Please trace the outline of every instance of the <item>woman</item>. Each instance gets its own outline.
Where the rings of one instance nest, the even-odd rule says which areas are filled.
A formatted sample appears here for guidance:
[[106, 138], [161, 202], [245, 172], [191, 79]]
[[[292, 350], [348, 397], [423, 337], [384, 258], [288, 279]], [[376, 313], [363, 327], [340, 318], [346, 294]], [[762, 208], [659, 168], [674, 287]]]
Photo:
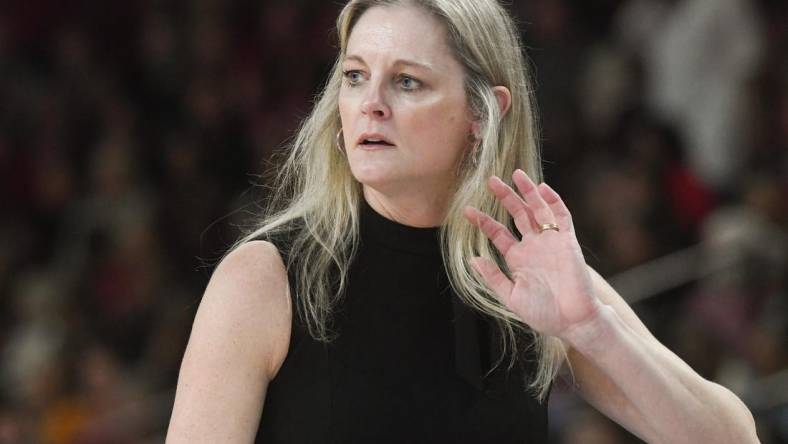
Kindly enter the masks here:
[[751, 414], [731, 392], [702, 378], [655, 339], [616, 292], [585, 263], [573, 231], [571, 216], [560, 197], [546, 184], [536, 185], [540, 172], [529, 86], [517, 34], [507, 13], [493, 0], [353, 1], [347, 4], [339, 18], [340, 53], [333, 74], [309, 118], [303, 124], [278, 179], [279, 189], [260, 228], [246, 236], [218, 265], [199, 308], [180, 374], [167, 442], [493, 442], [546, 442], [546, 404], [552, 380], [565, 362], [571, 368], [580, 394], [599, 410], [648, 442], [757, 442]]

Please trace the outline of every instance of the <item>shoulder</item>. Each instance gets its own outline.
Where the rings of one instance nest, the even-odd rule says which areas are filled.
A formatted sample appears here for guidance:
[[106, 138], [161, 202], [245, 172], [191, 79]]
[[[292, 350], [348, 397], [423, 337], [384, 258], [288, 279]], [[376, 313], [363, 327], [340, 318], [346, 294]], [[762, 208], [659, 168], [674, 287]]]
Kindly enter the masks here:
[[262, 241], [252, 241], [238, 247], [228, 254], [215, 269], [198, 308], [179, 374], [172, 416], [166, 442], [251, 442], [258, 424], [268, 384], [275, 375], [284, 360], [289, 346], [291, 309], [285, 268], [277, 250], [272, 244]]
[[195, 322], [195, 327], [203, 317], [207, 324], [223, 330], [217, 336], [225, 334], [234, 341], [242, 341], [253, 350], [260, 350], [258, 365], [262, 366], [270, 378], [275, 375], [286, 355], [290, 337], [291, 307], [287, 274], [283, 260], [275, 245], [267, 241], [255, 240], [241, 245], [230, 252], [217, 266], [205, 291]]
[[282, 256], [274, 244], [266, 240], [253, 240], [238, 246], [225, 256], [216, 268], [208, 285], [216, 283], [237, 285], [250, 290], [260, 290], [269, 287], [273, 284], [285, 285], [287, 280], [286, 270]]

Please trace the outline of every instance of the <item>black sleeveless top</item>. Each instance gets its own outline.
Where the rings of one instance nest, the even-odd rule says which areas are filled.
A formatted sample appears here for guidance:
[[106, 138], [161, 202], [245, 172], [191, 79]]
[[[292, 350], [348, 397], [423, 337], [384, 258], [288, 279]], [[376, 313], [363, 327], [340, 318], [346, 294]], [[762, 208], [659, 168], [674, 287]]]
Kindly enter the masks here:
[[[328, 344], [316, 341], [309, 335], [293, 301], [293, 320], [288, 354], [277, 376], [269, 383], [256, 443], [400, 443], [404, 442], [519, 443], [547, 443], [547, 402], [539, 403], [524, 387], [524, 375], [531, 379], [535, 371], [535, 355], [528, 350], [508, 372], [508, 356], [490, 375], [484, 376], [499, 358], [498, 328], [461, 303], [450, 287], [441, 256], [437, 228], [415, 228], [396, 223], [378, 214], [362, 199], [360, 227], [361, 244], [350, 269], [348, 289], [335, 312], [332, 330], [339, 336]], [[289, 253], [287, 238], [267, 238], [278, 247], [286, 263]], [[297, 289], [290, 269], [291, 297], [295, 297]]]

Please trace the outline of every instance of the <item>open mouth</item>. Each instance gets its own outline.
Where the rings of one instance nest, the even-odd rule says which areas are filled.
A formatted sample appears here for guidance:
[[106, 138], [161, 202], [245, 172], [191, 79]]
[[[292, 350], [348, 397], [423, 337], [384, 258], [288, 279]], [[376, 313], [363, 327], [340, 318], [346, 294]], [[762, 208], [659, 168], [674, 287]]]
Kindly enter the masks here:
[[394, 147], [395, 146], [385, 135], [381, 133], [371, 132], [367, 132], [361, 134], [358, 139], [357, 144], [361, 149], [372, 150], [376, 150]]
[[361, 141], [360, 145], [366, 147], [370, 148], [381, 147], [390, 147], [394, 145], [382, 139], [365, 139]]

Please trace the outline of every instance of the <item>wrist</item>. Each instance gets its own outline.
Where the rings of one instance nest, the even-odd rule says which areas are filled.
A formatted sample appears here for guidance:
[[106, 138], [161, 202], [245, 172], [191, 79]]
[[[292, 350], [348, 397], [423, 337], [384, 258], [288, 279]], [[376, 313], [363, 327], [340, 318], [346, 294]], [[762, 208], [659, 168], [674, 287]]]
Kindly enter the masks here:
[[610, 305], [600, 303], [594, 314], [577, 324], [569, 327], [561, 338], [566, 343], [574, 349], [582, 353], [592, 353], [604, 347], [605, 339], [609, 337], [614, 327], [616, 312]]

